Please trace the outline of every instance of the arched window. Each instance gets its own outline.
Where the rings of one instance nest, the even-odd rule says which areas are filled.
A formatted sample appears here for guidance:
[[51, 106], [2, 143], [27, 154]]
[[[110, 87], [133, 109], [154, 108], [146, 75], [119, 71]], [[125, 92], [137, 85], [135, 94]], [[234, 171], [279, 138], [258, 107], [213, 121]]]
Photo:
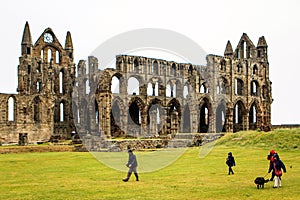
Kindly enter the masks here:
[[246, 42], [244, 41], [242, 41], [242, 53], [240, 58], [242, 59], [246, 57]]
[[60, 104], [60, 121], [63, 122], [64, 120], [64, 104], [62, 101]]
[[153, 63], [153, 74], [158, 75], [158, 62], [155, 60]]
[[137, 59], [135, 59], [133, 65], [132, 72], [138, 72], [138, 70], [139, 64]]
[[234, 108], [233, 119], [234, 126], [233, 128], [234, 130], [232, 131], [236, 132], [241, 130], [245, 130], [245, 123], [244, 125], [246, 113], [245, 112], [245, 108], [244, 104], [240, 101], [239, 101], [235, 104]]
[[59, 51], [56, 51], [56, 58], [55, 56], [56, 60], [56, 63], [60, 63], [60, 55]]
[[169, 84], [167, 84], [166, 89], [166, 97], [171, 97], [171, 85]]
[[193, 69], [192, 65], [190, 65], [188, 70], [188, 74], [190, 77], [193, 73]]
[[152, 96], [153, 94], [153, 90], [152, 83], [148, 83], [147, 90], [147, 94], [148, 96]]
[[120, 92], [120, 83], [119, 79], [115, 76], [113, 76], [112, 81], [111, 88], [111, 92], [115, 94], [119, 94]]
[[48, 49], [47, 56], [47, 62], [50, 63], [52, 57], [52, 53], [51, 49]]
[[86, 93], [87, 95], [90, 94], [90, 89], [89, 80], [87, 78], [86, 83]]
[[257, 65], [254, 65], [253, 68], [253, 75], [257, 74], [258, 72], [258, 70]]
[[220, 70], [222, 71], [226, 71], [226, 61], [224, 60], [222, 60], [220, 64]]
[[158, 82], [156, 82], [155, 87], [155, 96], [158, 96], [159, 95], [159, 91], [158, 93], [159, 89], [158, 86]]
[[243, 95], [243, 81], [241, 79], [237, 79], [236, 77], [235, 82], [235, 95]]
[[187, 97], [189, 93], [188, 87], [186, 84], [183, 89], [183, 97], [186, 98]]
[[15, 121], [15, 113], [14, 106], [15, 108], [14, 102], [14, 98], [12, 97], [11, 96], [8, 100], [8, 121]]
[[257, 82], [256, 81], [252, 81], [251, 84], [251, 95], [257, 96], [258, 89], [257, 88]]
[[172, 65], [172, 70], [171, 68], [172, 72], [171, 74], [174, 76], [178, 75], [177, 74], [176, 70], [176, 66], [174, 62]]
[[128, 79], [127, 93], [130, 94], [136, 93], [134, 94], [139, 95], [139, 81], [134, 77], [132, 77]]
[[249, 117], [249, 129], [252, 130], [256, 130], [258, 128], [257, 121], [257, 114], [256, 105], [254, 102], [250, 108]]
[[64, 81], [64, 73], [62, 69], [59, 74], [59, 89], [60, 93], [64, 93], [64, 87], [63, 89]]
[[203, 83], [200, 88], [200, 93], [208, 93], [208, 89], [206, 88], [205, 83]]
[[133, 102], [129, 107], [128, 119], [128, 123], [131, 124], [141, 125], [141, 111], [138, 105], [137, 106], [137, 102]]
[[41, 91], [41, 82], [39, 81], [38, 80], [36, 84], [37, 86], [37, 92], [40, 93]]
[[41, 59], [43, 63], [44, 56], [44, 52], [45, 51], [41, 50], [41, 56], [40, 54], [41, 58]]
[[177, 97], [177, 85], [175, 84], [174, 83], [172, 91], [173, 97]]

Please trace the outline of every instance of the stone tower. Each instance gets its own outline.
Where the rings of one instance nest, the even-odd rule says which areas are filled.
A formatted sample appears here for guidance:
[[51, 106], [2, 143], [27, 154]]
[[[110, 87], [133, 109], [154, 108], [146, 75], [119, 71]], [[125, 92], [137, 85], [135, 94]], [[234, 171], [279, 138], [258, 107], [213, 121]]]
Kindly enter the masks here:
[[29, 24], [26, 21], [21, 44], [21, 56], [19, 57], [18, 74], [18, 86], [17, 90], [18, 94], [1, 94], [1, 99], [5, 102], [12, 98], [13, 104], [13, 117], [9, 119], [9, 106], [5, 107], [6, 113], [2, 113], [2, 120], [9, 120], [9, 127], [2, 123], [0, 127], [1, 132], [6, 138], [12, 142], [18, 142], [23, 136], [28, 141], [48, 140], [51, 135], [58, 135], [63, 138], [69, 138], [71, 134], [75, 129], [71, 110], [72, 106], [71, 95], [75, 78], [75, 65], [73, 62], [73, 46], [70, 32], [67, 33], [65, 47], [61, 45], [51, 28], [47, 28], [33, 45]]

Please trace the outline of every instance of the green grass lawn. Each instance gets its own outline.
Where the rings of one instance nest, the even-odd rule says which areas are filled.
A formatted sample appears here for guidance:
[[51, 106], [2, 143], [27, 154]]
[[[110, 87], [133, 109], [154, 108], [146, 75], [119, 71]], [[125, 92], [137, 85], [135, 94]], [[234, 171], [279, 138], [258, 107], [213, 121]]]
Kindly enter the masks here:
[[[109, 168], [100, 162], [90, 153], [67, 152], [5, 154], [0, 155], [0, 199], [100, 199], [223, 199], [300, 199], [300, 152], [299, 147], [295, 148], [295, 144], [291, 144], [291, 148], [285, 147], [280, 148], [276, 143], [274, 147], [287, 167], [287, 173], [283, 175], [282, 180], [283, 188], [272, 189], [273, 183], [267, 183], [264, 189], [258, 190], [253, 181], [258, 176], [263, 176], [267, 173], [268, 163], [266, 157], [270, 149], [259, 144], [266, 142], [263, 135], [256, 135], [257, 142], [241, 145], [244, 139], [232, 140], [238, 136], [245, 138], [254, 133], [237, 133], [236, 135], [228, 134], [218, 142], [206, 156], [200, 157], [202, 148], [190, 148], [178, 159], [170, 165], [160, 170], [140, 174], [140, 181], [136, 182], [133, 176], [128, 183], [121, 182], [127, 173]], [[228, 176], [225, 159], [229, 151], [233, 152], [237, 165], [234, 169], [235, 174]], [[147, 152], [136, 152], [138, 158]], [[143, 162], [138, 159], [140, 167], [143, 167]], [[293, 133], [292, 141], [296, 142]], [[124, 153], [125, 161], [128, 155]]]

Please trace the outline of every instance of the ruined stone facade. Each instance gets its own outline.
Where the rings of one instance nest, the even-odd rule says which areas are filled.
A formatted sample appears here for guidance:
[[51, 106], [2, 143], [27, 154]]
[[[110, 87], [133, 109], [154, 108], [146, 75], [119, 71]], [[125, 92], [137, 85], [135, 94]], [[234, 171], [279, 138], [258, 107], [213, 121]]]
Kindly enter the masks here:
[[[116, 55], [116, 69], [106, 69], [99, 74], [97, 70], [98, 62], [95, 57], [89, 57], [89, 74], [86, 74], [86, 65], [84, 61], [79, 62], [78, 69], [83, 69], [78, 75], [79, 84], [76, 104], [83, 110], [88, 110], [90, 118], [83, 119], [84, 126], [90, 125], [89, 131], [98, 135], [98, 131], [109, 138], [122, 136], [141, 137], [173, 136], [177, 133], [235, 132], [242, 130], [251, 130], [262, 129], [267, 131], [271, 129], [271, 105], [272, 101], [271, 88], [271, 82], [269, 78], [269, 67], [267, 51], [267, 44], [264, 37], [260, 37], [256, 47], [247, 35], [243, 34], [234, 52], [229, 40], [225, 49], [224, 56], [207, 55], [207, 66], [201, 66], [138, 56], [124, 55]], [[94, 93], [85, 96], [87, 79]]]
[[64, 138], [70, 137], [71, 131], [75, 130], [72, 116], [71, 97], [73, 86], [75, 82], [75, 65], [73, 62], [73, 46], [71, 36], [68, 31], [65, 43], [65, 47], [62, 46], [51, 29], [47, 28], [33, 45], [29, 25], [30, 24], [26, 23], [21, 44], [21, 55], [19, 59], [18, 72], [18, 86], [17, 90], [18, 94], [0, 94], [1, 107], [0, 124], [0, 131], [2, 142], [21, 143], [25, 143], [35, 141], [47, 141], [53, 134], [57, 134]]
[[224, 56], [207, 55], [207, 66], [201, 66], [138, 56], [124, 55], [116, 55], [116, 69], [109, 68], [99, 71], [97, 58], [90, 56], [87, 61], [81, 59], [76, 67], [73, 61], [73, 46], [71, 36], [68, 31], [64, 48], [59, 42], [51, 29], [47, 28], [33, 46], [28, 23], [26, 23], [21, 46], [22, 52], [18, 69], [18, 94], [1, 94], [0, 134], [3, 142], [11, 142], [48, 140], [51, 135], [58, 135], [64, 138], [70, 138], [72, 132], [76, 131], [81, 134], [101, 135], [107, 138], [124, 136], [129, 137], [158, 137], [171, 138], [178, 133], [236, 132], [240, 130], [271, 129], [271, 107], [272, 99], [267, 50], [267, 44], [264, 37], [260, 37], [256, 47], [247, 35], [243, 34], [234, 52], [229, 40], [225, 50]]

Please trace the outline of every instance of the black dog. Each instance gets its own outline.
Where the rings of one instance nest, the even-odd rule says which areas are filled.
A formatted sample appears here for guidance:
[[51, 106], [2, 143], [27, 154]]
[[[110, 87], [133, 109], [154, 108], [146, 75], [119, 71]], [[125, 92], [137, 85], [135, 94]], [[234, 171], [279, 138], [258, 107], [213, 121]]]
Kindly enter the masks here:
[[268, 180], [270, 179], [264, 179], [264, 177], [257, 177], [254, 181], [255, 184], [257, 184], [257, 189], [262, 188], [264, 188], [264, 184], [270, 181]]

